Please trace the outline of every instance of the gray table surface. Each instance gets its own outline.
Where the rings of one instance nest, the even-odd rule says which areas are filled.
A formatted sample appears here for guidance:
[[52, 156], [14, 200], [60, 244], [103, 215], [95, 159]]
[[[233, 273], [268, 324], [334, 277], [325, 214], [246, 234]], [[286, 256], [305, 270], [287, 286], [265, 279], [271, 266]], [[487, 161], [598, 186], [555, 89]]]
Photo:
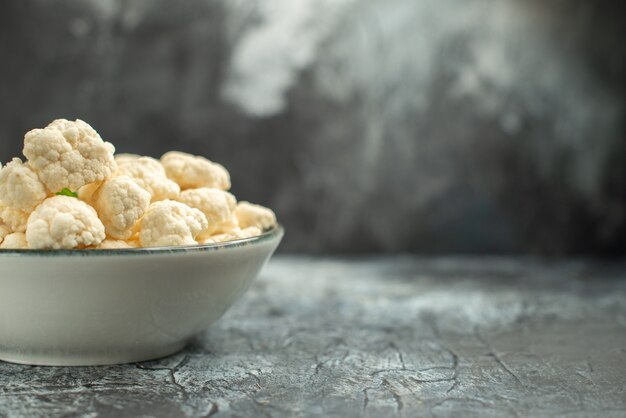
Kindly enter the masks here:
[[62, 416], [111, 417], [305, 416], [508, 417], [626, 417], [626, 265], [583, 261], [545, 262], [523, 258], [417, 258], [321, 259], [281, 256], [273, 259], [247, 294], [220, 320], [183, 352], [159, 361], [117, 366], [72, 368], [23, 366], [0, 362], [0, 417], [45, 417]]

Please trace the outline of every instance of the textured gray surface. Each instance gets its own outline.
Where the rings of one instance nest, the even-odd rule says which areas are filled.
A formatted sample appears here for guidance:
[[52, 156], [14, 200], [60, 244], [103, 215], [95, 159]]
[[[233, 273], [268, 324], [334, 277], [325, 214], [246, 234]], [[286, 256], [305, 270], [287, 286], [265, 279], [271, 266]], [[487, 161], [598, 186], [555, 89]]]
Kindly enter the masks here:
[[624, 265], [577, 262], [543, 263], [526, 259], [486, 258], [454, 258], [422, 259], [405, 257], [353, 260], [276, 257], [241, 302], [183, 353], [159, 361], [119, 366], [79, 368], [45, 368], [0, 363], [0, 417], [132, 417], [293, 416], [556, 417], [622, 417], [626, 415], [626, 269]]
[[224, 164], [232, 173], [235, 194], [242, 199], [256, 201], [273, 207], [289, 231], [281, 250], [316, 252], [525, 252], [626, 254], [626, 71], [623, 0], [464, 0], [153, 0], [4, 0], [0, 16], [0, 161], [20, 154], [24, 132], [58, 117], [86, 119], [121, 150], [157, 155], [175, 148], [201, 154]]

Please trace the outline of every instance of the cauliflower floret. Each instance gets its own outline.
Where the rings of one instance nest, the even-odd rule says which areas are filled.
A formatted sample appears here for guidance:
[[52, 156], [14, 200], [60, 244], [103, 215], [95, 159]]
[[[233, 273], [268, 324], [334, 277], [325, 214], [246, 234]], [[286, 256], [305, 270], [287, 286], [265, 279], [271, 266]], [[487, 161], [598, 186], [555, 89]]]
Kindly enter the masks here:
[[91, 183], [83, 186], [76, 192], [80, 200], [90, 203], [94, 201], [94, 195], [103, 184], [105, 182], [97, 182], [95, 183]]
[[120, 161], [116, 175], [126, 175], [132, 179], [142, 188], [150, 193], [152, 197], [152, 202], [176, 198], [180, 192], [180, 187], [174, 182], [167, 178], [164, 168], [159, 161], [150, 157], [142, 157], [135, 159], [128, 159]]
[[173, 151], [165, 154], [161, 157], [161, 161], [168, 177], [178, 183], [183, 190], [205, 187], [226, 190], [230, 189], [231, 185], [229, 172], [222, 165], [210, 161], [204, 157]]
[[250, 227], [242, 229], [237, 227], [226, 233], [223, 233], [210, 236], [202, 240], [201, 243], [204, 244], [216, 243], [234, 240], [248, 238], [259, 235], [263, 232], [257, 227]]
[[28, 164], [23, 164], [20, 159], [16, 158], [0, 170], [0, 219], [14, 231], [19, 232], [25, 232], [28, 217], [35, 207], [43, 201], [47, 196], [47, 192], [45, 187], [36, 174]]
[[42, 204], [38, 206], [28, 219], [26, 238], [29, 244], [29, 248], [40, 249], [67, 249], [82, 248], [99, 245], [105, 238], [105, 229], [94, 208], [76, 198], [65, 196], [55, 196], [45, 200]]
[[87, 200], [96, 210], [105, 228], [107, 235], [113, 238], [123, 240], [129, 239], [136, 231], [135, 227], [139, 219], [143, 216], [150, 204], [151, 195], [139, 186], [127, 176], [120, 176], [106, 181], [90, 196], [92, 200]]
[[12, 232], [10, 228], [8, 226], [4, 225], [0, 225], [0, 244], [2, 243], [6, 236], [10, 235]]
[[28, 245], [26, 237], [23, 232], [16, 232], [10, 234], [6, 236], [0, 245], [0, 249], [27, 249]]
[[123, 249], [138, 248], [138, 243], [135, 241], [129, 241], [110, 239], [106, 238], [96, 249]]
[[250, 203], [245, 201], [240, 201], [235, 210], [235, 214], [238, 220], [239, 225], [241, 228], [256, 227], [262, 230], [269, 230], [277, 224], [275, 213], [270, 209], [263, 206]]
[[110, 178], [118, 167], [113, 156], [114, 148], [112, 144], [104, 142], [96, 131], [89, 125], [81, 120], [71, 121], [60, 119], [52, 122], [45, 129], [34, 129], [25, 134], [23, 154], [29, 159], [30, 164], [48, 190], [54, 193], [66, 188], [75, 191], [85, 184], [102, 181]]
[[226, 232], [236, 227], [237, 223], [234, 213], [237, 204], [236, 199], [231, 193], [217, 189], [204, 188], [184, 190], [176, 200], [203, 212], [207, 219], [208, 223], [208, 227], [201, 234], [201, 238], [221, 232]]
[[28, 164], [23, 164], [19, 158], [15, 158], [0, 170], [0, 205], [22, 210], [26, 212], [30, 212], [47, 197], [47, 192], [45, 187], [36, 174]]
[[197, 244], [196, 238], [201, 232], [207, 228], [208, 224], [206, 217], [200, 210], [190, 207], [182, 203], [169, 200], [152, 203], [140, 223], [140, 231], [139, 236], [142, 247], [174, 246], [185, 245], [193, 245]]
[[25, 232], [28, 219], [31, 212], [4, 206], [0, 205], [0, 220], [4, 222], [12, 231], [19, 232]]
[[141, 156], [137, 154], [125, 153], [121, 153], [119, 154], [115, 154], [114, 157], [118, 165], [122, 163], [133, 161], [134, 161], [141, 157]]

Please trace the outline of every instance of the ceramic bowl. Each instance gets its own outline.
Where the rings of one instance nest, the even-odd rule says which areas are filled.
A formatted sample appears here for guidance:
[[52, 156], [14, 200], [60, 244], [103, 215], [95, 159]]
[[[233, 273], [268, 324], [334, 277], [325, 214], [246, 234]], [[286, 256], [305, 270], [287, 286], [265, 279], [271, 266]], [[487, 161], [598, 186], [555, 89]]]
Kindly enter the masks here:
[[188, 341], [215, 321], [245, 292], [278, 245], [283, 235], [283, 229], [278, 227], [257, 237], [209, 245], [143, 249], [50, 251], [28, 250], [0, 250], [0, 359], [11, 362], [39, 365], [98, 365], [144, 361], [169, 355], [183, 348]]

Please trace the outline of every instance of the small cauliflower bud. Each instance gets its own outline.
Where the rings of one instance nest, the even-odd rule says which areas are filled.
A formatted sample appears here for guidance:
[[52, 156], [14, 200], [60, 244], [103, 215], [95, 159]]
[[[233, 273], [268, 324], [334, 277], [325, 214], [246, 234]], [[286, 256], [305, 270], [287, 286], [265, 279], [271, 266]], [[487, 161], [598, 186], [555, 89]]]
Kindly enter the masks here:
[[23, 164], [20, 159], [15, 158], [0, 170], [0, 205], [24, 211], [29, 213], [47, 197], [47, 192], [45, 187], [36, 174], [28, 164]]
[[15, 158], [0, 170], [0, 220], [10, 227], [12, 231], [19, 232], [25, 232], [28, 217], [35, 207], [43, 201], [47, 196], [47, 190], [29, 164], [23, 164], [20, 159]]
[[103, 181], [111, 177], [118, 167], [113, 157], [114, 149], [112, 144], [104, 142], [97, 132], [89, 125], [81, 120], [71, 121], [60, 119], [52, 122], [45, 129], [34, 129], [25, 134], [23, 154], [28, 158], [30, 165], [50, 192], [55, 193], [65, 188], [75, 191], [86, 184]]
[[31, 212], [0, 205], [0, 221], [4, 222], [12, 231], [19, 232], [25, 232], [29, 216]]
[[129, 241], [110, 239], [106, 238], [96, 249], [129, 249], [138, 247], [138, 243], [135, 241]]
[[202, 237], [208, 236], [220, 232], [226, 232], [236, 227], [237, 225], [234, 215], [234, 211], [237, 205], [236, 199], [231, 193], [218, 189], [204, 188], [184, 190], [176, 200], [203, 212], [207, 219], [208, 223], [208, 228], [201, 232]]
[[101, 220], [105, 227], [106, 233], [110, 237], [121, 240], [129, 239], [136, 231], [135, 227], [138, 221], [144, 214], [150, 205], [151, 195], [146, 191], [140, 187], [130, 178], [126, 176], [120, 176], [104, 182], [102, 186], [92, 195], [92, 204], [98, 213]]
[[29, 244], [29, 248], [40, 249], [66, 249], [83, 248], [99, 245], [105, 238], [105, 227], [98, 217], [96, 210], [84, 202], [76, 198], [65, 196], [55, 196], [44, 200], [29, 217], [26, 232], [26, 238]]
[[178, 184], [167, 178], [164, 168], [158, 160], [150, 157], [140, 157], [135, 159], [131, 159], [125, 158], [120, 161], [116, 175], [126, 175], [132, 179], [142, 188], [150, 193], [152, 197], [151, 201], [154, 202], [163, 200], [176, 198], [180, 192], [180, 188]]
[[134, 161], [141, 157], [141, 156], [137, 154], [125, 153], [118, 153], [120, 154], [115, 154], [114, 157], [115, 160], [118, 165], [127, 162]]
[[10, 228], [8, 226], [4, 225], [0, 225], [0, 244], [2, 243], [6, 236], [10, 235], [12, 232]]
[[250, 227], [256, 227], [262, 230], [267, 230], [273, 228], [277, 223], [275, 214], [272, 210], [263, 206], [250, 203], [242, 200], [237, 206], [235, 213], [238, 220], [239, 226], [243, 229]]
[[29, 249], [25, 234], [22, 232], [16, 232], [6, 235], [4, 239], [0, 245], [0, 249]]
[[229, 190], [231, 186], [230, 176], [228, 172], [222, 165], [213, 162], [201, 156], [196, 156], [181, 152], [173, 151], [165, 154], [161, 157], [161, 161], [168, 177], [177, 183], [183, 190], [206, 187], [224, 190]]
[[94, 199], [94, 195], [103, 184], [103, 182], [98, 182], [96, 183], [91, 183], [83, 186], [76, 192], [79, 199], [88, 203], [92, 205]]
[[207, 228], [208, 224], [206, 217], [200, 210], [190, 207], [182, 203], [170, 200], [156, 202], [151, 204], [141, 221], [139, 236], [141, 247], [148, 247], [192, 245], [197, 244], [196, 238], [201, 232]]
[[207, 244], [224, 242], [228, 241], [248, 238], [260, 235], [262, 232], [260, 228], [256, 227], [250, 227], [242, 229], [237, 227], [226, 233], [216, 234], [202, 240], [202, 244]]

